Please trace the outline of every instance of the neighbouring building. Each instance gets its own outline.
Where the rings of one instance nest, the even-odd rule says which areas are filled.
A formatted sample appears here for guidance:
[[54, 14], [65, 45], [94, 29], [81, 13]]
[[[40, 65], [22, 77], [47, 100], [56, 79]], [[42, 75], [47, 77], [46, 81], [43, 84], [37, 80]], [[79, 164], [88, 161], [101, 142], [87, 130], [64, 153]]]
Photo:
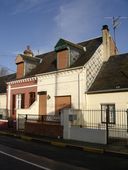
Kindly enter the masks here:
[[[111, 56], [107, 62], [105, 62], [101, 68], [99, 73], [95, 80], [89, 89], [87, 93], [87, 109], [90, 110], [100, 110], [100, 112], [96, 115], [98, 118], [95, 123], [98, 123], [100, 127], [101, 126], [107, 122], [109, 125], [109, 135], [111, 136], [123, 138], [127, 138], [128, 136], [128, 107], [128, 53], [124, 54], [123, 54], [112, 56]], [[106, 116], [106, 112], [107, 110], [107, 114]]]
[[9, 75], [1, 76], [0, 79], [0, 119], [6, 119], [8, 117], [7, 102], [6, 103], [7, 99], [7, 94], [6, 96], [7, 92], [6, 83], [9, 81], [13, 81], [11, 80], [15, 79], [15, 74], [11, 74]]

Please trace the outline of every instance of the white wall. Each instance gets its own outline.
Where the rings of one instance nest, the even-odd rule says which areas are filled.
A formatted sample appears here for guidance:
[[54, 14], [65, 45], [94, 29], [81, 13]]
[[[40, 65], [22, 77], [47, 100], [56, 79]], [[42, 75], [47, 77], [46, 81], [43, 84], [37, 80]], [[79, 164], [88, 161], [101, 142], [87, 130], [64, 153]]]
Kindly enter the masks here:
[[[71, 104], [72, 108], [78, 109], [78, 107], [82, 107], [84, 106], [83, 102], [86, 102], [82, 99], [84, 98], [85, 100], [85, 93], [84, 95], [86, 83], [85, 85], [85, 79], [86, 75], [85, 70], [80, 69], [76, 69], [76, 70], [63, 71], [61, 72], [44, 75], [38, 77], [38, 92], [43, 91], [47, 91], [47, 95], [51, 96], [49, 100], [47, 100], [47, 113], [50, 114], [54, 114], [55, 110], [55, 96], [64, 96], [71, 95]], [[79, 105], [80, 102], [80, 106]]]
[[87, 97], [87, 109], [101, 109], [101, 104], [115, 104], [115, 108], [116, 110], [119, 109], [119, 110], [122, 109], [127, 109], [128, 107], [128, 92], [117, 92], [115, 93], [108, 93], [92, 94], [88, 94]]
[[69, 119], [69, 115], [73, 115], [74, 113], [72, 109], [64, 109], [61, 114], [61, 123], [64, 127], [63, 132], [63, 138], [66, 139], [71, 139], [75, 140], [88, 142], [95, 143], [106, 144], [107, 142], [106, 133], [106, 129], [97, 129], [81, 127], [76, 126], [72, 126], [73, 122], [70, 122]]
[[70, 130], [70, 139], [82, 141], [94, 143], [106, 144], [107, 142], [106, 134], [106, 130], [96, 129], [83, 128], [77, 127], [71, 127]]
[[38, 104], [37, 100], [27, 109], [17, 109], [16, 112], [17, 119], [19, 114], [23, 114], [24, 116], [24, 114], [31, 115], [38, 115]]

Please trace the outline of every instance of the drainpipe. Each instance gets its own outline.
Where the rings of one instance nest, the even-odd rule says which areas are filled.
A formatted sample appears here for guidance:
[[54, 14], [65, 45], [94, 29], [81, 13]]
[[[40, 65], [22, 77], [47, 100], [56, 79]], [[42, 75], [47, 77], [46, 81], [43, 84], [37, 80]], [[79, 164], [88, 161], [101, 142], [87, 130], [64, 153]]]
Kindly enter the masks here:
[[8, 115], [10, 118], [10, 110], [11, 112], [10, 107], [10, 97], [11, 87], [9, 83], [8, 86], [8, 94], [7, 103]]
[[80, 75], [82, 72], [84, 68], [84, 67], [83, 65], [82, 70], [80, 70], [80, 72], [78, 74], [78, 109], [79, 111], [81, 107], [80, 106], [81, 99], [80, 88]]

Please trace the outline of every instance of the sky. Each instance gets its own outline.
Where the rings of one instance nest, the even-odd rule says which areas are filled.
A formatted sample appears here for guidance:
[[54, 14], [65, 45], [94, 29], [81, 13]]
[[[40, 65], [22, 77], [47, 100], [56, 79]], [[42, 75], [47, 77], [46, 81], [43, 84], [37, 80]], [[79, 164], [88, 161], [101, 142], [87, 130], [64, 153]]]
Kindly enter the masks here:
[[35, 55], [40, 54], [54, 50], [54, 47], [59, 39], [62, 38], [71, 41], [75, 43], [81, 42], [90, 39], [101, 36], [102, 34], [101, 30], [103, 25], [109, 25], [110, 34], [113, 36], [112, 18], [109, 19], [105, 17], [116, 17], [120, 16], [123, 17], [127, 17], [124, 19], [120, 19], [120, 24], [116, 30], [116, 42], [120, 53], [124, 53], [128, 52], [128, 0], [0, 0], [0, 65], [8, 68], [11, 72], [15, 72], [16, 68], [15, 59], [18, 54], [22, 54], [28, 44], [30, 46]]

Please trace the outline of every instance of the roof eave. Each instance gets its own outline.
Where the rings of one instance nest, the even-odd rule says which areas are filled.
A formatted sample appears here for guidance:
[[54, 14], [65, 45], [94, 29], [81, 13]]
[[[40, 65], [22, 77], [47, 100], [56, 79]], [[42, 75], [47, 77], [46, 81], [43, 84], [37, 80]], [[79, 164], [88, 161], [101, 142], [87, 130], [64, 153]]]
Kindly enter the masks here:
[[128, 92], [128, 88], [121, 88], [123, 89], [119, 88], [121, 89], [110, 89], [102, 90], [92, 91], [88, 91], [87, 94], [92, 94], [105, 93], [110, 93], [123, 92]]

